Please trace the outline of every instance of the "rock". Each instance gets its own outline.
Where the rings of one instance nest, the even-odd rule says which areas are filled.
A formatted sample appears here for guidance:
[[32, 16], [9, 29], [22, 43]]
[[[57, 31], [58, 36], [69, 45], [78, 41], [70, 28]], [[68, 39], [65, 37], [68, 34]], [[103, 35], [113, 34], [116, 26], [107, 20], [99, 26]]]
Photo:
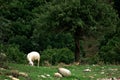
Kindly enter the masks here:
[[91, 72], [91, 70], [89, 69], [86, 69], [82, 71], [86, 72]]
[[44, 75], [39, 75], [43, 78], [46, 78], [46, 76]]
[[54, 74], [55, 77], [61, 78], [63, 76], [61, 74], [57, 72], [57, 73]]
[[48, 74], [46, 74], [46, 77], [50, 77], [50, 75]]
[[8, 72], [9, 75], [15, 76], [13, 77], [18, 77], [19, 75], [19, 71], [17, 70], [11, 70], [9, 74]]
[[71, 74], [70, 70], [69, 70], [65, 68], [59, 68], [58, 71], [61, 75], [62, 73], [62, 76], [66, 77], [71, 76]]
[[50, 61], [44, 61], [44, 66], [50, 66], [52, 65], [48, 62]]
[[120, 80], [120, 79], [118, 79], [115, 77], [113, 77], [112, 80]]
[[4, 68], [0, 68], [0, 70], [7, 70]]
[[28, 74], [24, 72], [19, 72], [19, 76], [20, 75], [24, 77], [28, 77]]
[[80, 62], [75, 62], [72, 64], [76, 65], [80, 65]]
[[108, 70], [114, 71], [118, 71], [118, 69], [110, 69]]
[[92, 79], [95, 77], [93, 76], [88, 76]]
[[116, 79], [112, 78], [99, 78], [96, 80], [119, 80], [115, 78]]
[[7, 60], [7, 57], [5, 53], [0, 53], [0, 57], [1, 61], [2, 62]]
[[101, 74], [104, 74], [106, 72], [101, 72]]
[[19, 79], [12, 76], [7, 76], [13, 80], [19, 80]]

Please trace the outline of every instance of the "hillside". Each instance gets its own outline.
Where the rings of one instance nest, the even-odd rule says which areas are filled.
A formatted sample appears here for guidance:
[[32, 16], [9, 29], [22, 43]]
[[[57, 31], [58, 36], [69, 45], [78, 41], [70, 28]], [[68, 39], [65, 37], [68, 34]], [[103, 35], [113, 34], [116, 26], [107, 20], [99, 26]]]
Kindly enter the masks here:
[[[1, 66], [0, 69], [0, 80], [11, 80], [10, 77], [11, 76], [13, 76], [19, 79], [20, 80], [120, 80], [120, 66], [118, 65], [69, 65], [53, 66], [47, 66], [49, 67], [43, 66], [38, 67], [34, 66], [32, 67], [28, 65], [22, 64], [16, 64], [10, 63], [6, 66], [10, 66], [8, 67], [4, 66], [3, 69]], [[67, 77], [58, 78], [54, 77], [54, 73], [56, 73], [57, 72], [59, 67], [63, 67], [69, 69], [71, 71], [72, 75], [73, 76]], [[89, 69], [89, 71], [84, 71], [87, 69]]]

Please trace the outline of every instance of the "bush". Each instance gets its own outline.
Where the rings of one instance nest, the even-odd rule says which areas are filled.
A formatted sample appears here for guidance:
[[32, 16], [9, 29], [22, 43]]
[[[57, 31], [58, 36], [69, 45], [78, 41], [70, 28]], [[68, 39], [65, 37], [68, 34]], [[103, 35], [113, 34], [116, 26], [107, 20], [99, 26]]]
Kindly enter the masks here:
[[14, 45], [9, 45], [7, 49], [7, 53], [6, 51], [7, 54], [6, 54], [9, 62], [24, 63], [25, 62], [25, 58], [24, 53], [20, 52], [19, 47], [20, 46]]
[[62, 48], [60, 49], [48, 49], [44, 50], [41, 54], [41, 62], [48, 61], [49, 63], [54, 65], [62, 62], [68, 64], [74, 62], [74, 57], [73, 53], [70, 49], [66, 48]]
[[120, 38], [116, 37], [112, 37], [114, 38], [108, 40], [108, 42], [106, 42], [106, 45], [100, 47], [100, 52], [99, 53], [100, 57], [104, 62], [108, 64], [108, 63], [112, 64], [116, 64], [120, 63], [119, 60], [120, 62], [120, 53], [119, 55], [120, 51], [120, 40], [119, 42]]
[[84, 64], [103, 64], [103, 63], [98, 54], [98, 53], [94, 54], [93, 56], [84, 58], [81, 58], [81, 62]]

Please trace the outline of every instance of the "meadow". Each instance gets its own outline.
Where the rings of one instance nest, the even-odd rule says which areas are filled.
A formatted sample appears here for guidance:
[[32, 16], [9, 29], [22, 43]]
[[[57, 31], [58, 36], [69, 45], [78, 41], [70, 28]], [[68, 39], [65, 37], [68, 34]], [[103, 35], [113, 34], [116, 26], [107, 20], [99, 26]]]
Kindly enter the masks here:
[[[0, 67], [0, 80], [11, 80], [8, 76], [12, 75], [13, 76], [17, 77], [20, 80], [113, 80], [115, 79], [120, 80], [120, 66], [118, 65], [66, 65], [50, 66], [38, 66], [40, 67], [35, 66], [31, 66], [23, 64], [20, 64], [8, 63], [7, 66]], [[70, 77], [66, 77], [58, 78], [54, 77], [54, 73], [56, 73], [57, 72], [59, 67], [63, 67], [69, 69], [71, 71], [72, 75]], [[18, 75], [18, 72], [22, 72], [27, 74], [27, 76], [24, 76]], [[89, 69], [91, 71], [84, 71], [85, 69]]]

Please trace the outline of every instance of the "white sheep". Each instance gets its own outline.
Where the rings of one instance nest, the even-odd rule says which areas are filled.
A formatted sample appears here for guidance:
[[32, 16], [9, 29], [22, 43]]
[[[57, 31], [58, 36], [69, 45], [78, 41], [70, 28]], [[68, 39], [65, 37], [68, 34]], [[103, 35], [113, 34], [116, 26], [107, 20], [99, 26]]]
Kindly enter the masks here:
[[38, 52], [34, 51], [33, 51], [27, 54], [27, 60], [28, 60], [30, 65], [33, 66], [34, 66], [34, 65], [33, 61], [36, 60], [38, 60], [38, 65], [39, 67], [40, 58], [40, 54]]

